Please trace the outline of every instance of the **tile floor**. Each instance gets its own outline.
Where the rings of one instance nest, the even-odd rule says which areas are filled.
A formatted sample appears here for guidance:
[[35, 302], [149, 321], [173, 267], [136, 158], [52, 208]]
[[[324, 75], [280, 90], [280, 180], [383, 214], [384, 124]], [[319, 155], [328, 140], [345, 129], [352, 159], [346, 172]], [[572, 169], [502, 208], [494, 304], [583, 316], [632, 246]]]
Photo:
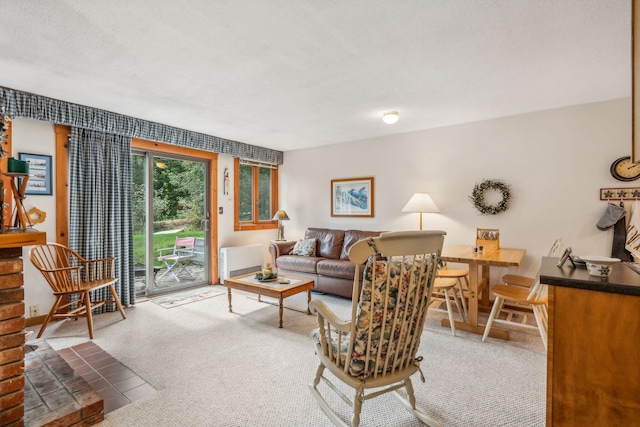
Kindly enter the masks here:
[[59, 354], [74, 371], [75, 375], [83, 377], [94, 391], [98, 393], [104, 400], [104, 413], [106, 414], [125, 405], [155, 392], [154, 388], [134, 372], [114, 358], [93, 342], [89, 341], [69, 348], [58, 350]]
[[24, 406], [24, 415], [23, 419], [25, 427], [38, 426], [59, 426], [75, 424], [88, 426], [96, 424], [104, 419], [103, 398], [81, 377], [77, 376], [64, 359], [45, 342], [41, 341], [34, 345], [25, 345]]

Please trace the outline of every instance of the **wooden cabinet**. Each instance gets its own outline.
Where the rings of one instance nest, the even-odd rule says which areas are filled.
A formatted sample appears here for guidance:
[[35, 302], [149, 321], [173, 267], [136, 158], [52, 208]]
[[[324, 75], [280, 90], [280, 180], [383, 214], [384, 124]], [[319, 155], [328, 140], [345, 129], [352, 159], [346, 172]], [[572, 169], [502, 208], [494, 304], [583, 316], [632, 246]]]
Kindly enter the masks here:
[[547, 426], [605, 426], [609, 425], [640, 426], [640, 276], [623, 264], [616, 265], [608, 281], [588, 276], [585, 269], [560, 268], [556, 267], [557, 258], [544, 258], [541, 273], [541, 281], [554, 286], [549, 286], [549, 342], [547, 364]]

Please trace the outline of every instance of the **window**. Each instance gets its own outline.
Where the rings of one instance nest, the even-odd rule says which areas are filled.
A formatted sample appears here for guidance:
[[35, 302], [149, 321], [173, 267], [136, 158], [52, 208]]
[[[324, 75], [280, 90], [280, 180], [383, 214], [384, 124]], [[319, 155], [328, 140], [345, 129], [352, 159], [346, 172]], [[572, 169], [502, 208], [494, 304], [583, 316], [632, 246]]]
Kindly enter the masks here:
[[278, 177], [278, 166], [243, 160], [236, 158], [234, 162], [234, 189], [235, 213], [234, 230], [239, 231], [277, 228], [277, 223], [272, 220], [278, 207], [278, 195], [277, 191]]

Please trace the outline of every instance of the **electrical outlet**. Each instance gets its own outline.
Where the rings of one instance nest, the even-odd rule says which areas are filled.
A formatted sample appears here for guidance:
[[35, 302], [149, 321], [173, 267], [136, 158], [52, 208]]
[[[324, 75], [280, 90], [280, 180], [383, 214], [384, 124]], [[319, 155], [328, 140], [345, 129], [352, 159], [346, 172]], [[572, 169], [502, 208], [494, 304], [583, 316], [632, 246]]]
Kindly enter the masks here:
[[39, 306], [37, 305], [33, 305], [29, 307], [30, 313], [30, 317], [36, 317], [40, 315], [39, 308]]

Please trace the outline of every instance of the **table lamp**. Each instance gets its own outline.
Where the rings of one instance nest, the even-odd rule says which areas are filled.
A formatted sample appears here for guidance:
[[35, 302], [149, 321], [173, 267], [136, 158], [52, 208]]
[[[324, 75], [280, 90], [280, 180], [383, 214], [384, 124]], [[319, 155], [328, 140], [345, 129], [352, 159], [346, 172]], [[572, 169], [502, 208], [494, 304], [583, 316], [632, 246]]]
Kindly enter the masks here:
[[403, 208], [401, 212], [415, 212], [420, 213], [420, 230], [422, 230], [422, 213], [435, 213], [440, 212], [438, 208], [428, 193], [415, 193]]
[[284, 227], [282, 222], [283, 220], [287, 220], [291, 219], [289, 218], [284, 210], [278, 210], [272, 219], [273, 220], [277, 220], [278, 222], [278, 235], [276, 240], [279, 241], [283, 241], [285, 240], [284, 235]]

